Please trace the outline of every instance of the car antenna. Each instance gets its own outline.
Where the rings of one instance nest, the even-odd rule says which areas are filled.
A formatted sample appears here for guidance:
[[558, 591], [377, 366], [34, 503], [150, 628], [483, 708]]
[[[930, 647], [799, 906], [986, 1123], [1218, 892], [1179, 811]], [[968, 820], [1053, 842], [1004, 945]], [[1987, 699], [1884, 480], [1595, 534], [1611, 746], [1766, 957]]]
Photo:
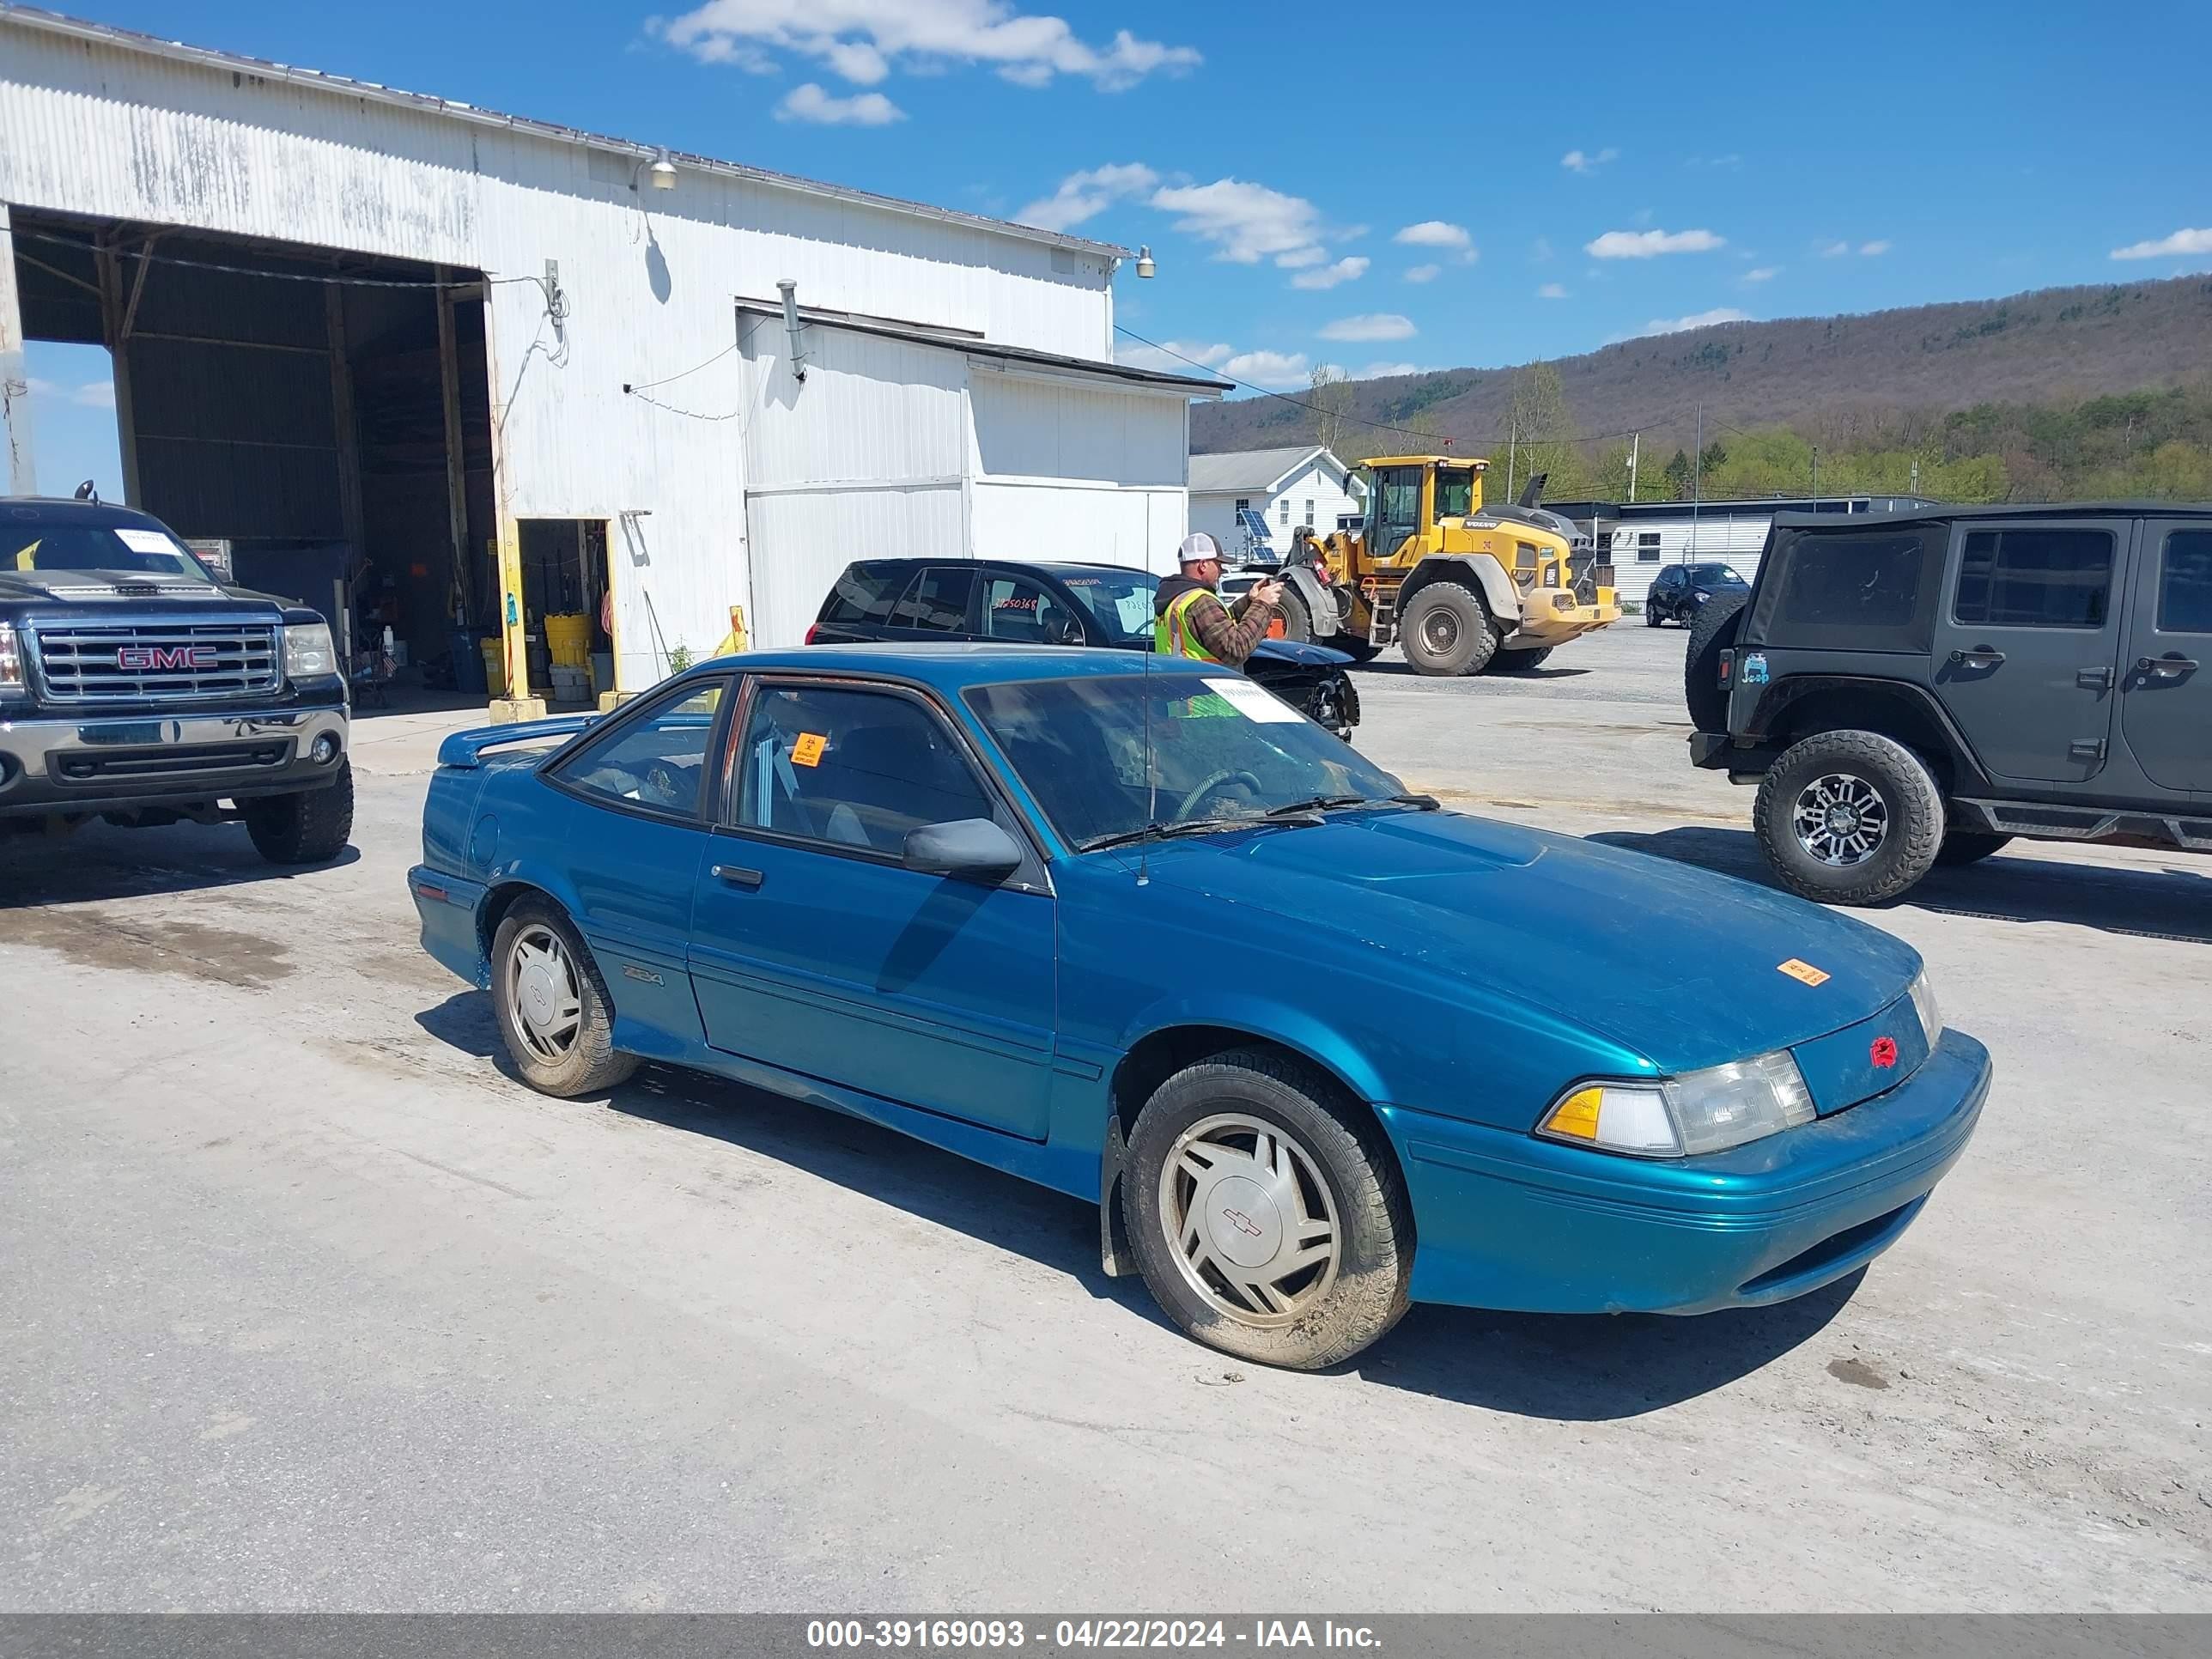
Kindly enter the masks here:
[[1139, 865], [1135, 884], [1140, 886], [1148, 884], [1149, 846], [1157, 820], [1157, 780], [1152, 735], [1152, 708], [1149, 688], [1150, 665], [1158, 646], [1157, 623], [1153, 638], [1146, 642], [1143, 656], [1141, 698], [1145, 712], [1144, 765], [1148, 793], [1146, 823], [1139, 841]]

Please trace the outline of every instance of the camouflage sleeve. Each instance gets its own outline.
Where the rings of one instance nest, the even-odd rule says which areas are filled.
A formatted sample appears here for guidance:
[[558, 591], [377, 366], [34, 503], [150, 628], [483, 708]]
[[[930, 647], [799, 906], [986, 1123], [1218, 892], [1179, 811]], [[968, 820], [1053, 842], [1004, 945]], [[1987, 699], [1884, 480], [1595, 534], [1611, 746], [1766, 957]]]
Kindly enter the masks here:
[[1223, 662], [1240, 665], [1249, 658], [1278, 614], [1275, 608], [1246, 595], [1229, 608], [1212, 597], [1193, 601], [1188, 612], [1192, 628], [1208, 653]]

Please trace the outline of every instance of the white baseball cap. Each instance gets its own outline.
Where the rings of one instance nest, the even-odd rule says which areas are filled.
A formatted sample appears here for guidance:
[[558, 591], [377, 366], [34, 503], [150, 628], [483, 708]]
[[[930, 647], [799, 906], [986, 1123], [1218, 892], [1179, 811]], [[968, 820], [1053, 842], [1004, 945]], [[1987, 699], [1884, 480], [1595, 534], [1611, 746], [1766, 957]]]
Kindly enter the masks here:
[[1218, 561], [1221, 557], [1221, 550], [1217, 539], [1208, 532], [1198, 532], [1186, 537], [1179, 546], [1179, 563], [1185, 565], [1208, 561]]

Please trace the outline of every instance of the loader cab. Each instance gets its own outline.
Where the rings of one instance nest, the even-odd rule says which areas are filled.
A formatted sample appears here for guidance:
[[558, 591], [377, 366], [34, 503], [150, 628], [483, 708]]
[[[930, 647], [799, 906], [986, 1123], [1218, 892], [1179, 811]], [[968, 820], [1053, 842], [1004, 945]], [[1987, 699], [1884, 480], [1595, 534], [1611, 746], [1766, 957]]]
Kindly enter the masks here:
[[1469, 517], [1481, 511], [1484, 461], [1434, 456], [1402, 456], [1370, 459], [1361, 465], [1370, 481], [1362, 540], [1374, 561], [1411, 564], [1433, 548], [1433, 532], [1439, 520]]

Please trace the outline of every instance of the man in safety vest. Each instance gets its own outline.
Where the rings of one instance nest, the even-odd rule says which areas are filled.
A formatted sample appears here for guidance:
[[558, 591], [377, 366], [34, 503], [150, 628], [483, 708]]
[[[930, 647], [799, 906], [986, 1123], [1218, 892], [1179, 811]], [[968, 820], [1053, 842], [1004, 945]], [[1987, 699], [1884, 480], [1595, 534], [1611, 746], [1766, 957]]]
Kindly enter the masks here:
[[1200, 531], [1186, 538], [1179, 548], [1180, 575], [1163, 580], [1156, 594], [1155, 647], [1158, 652], [1241, 667], [1280, 614], [1281, 582], [1270, 577], [1255, 584], [1249, 594], [1227, 605], [1217, 595], [1223, 568], [1219, 545], [1212, 535]]

